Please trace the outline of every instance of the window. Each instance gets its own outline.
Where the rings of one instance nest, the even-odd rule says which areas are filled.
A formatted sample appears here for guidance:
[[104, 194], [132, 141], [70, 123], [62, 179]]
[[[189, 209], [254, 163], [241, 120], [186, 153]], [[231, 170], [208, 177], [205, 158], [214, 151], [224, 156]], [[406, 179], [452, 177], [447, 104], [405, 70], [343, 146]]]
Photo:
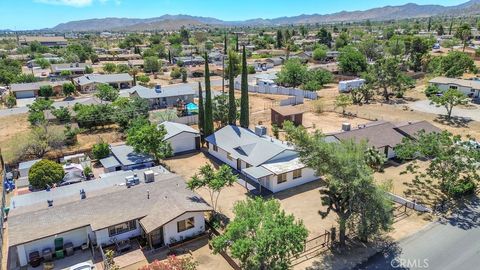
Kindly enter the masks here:
[[252, 166], [248, 163], [246, 163], [246, 168], [250, 168]]
[[190, 229], [194, 227], [195, 225], [194, 221], [194, 217], [193, 217], [183, 220], [177, 222], [177, 230], [178, 232], [182, 232]]
[[230, 153], [227, 153], [227, 157], [231, 162], [233, 159]]
[[293, 173], [293, 179], [296, 179], [302, 177], [302, 169], [296, 169], [298, 170], [294, 170]]
[[218, 146], [217, 145], [213, 145], [213, 151], [218, 152]]
[[112, 226], [111, 225], [108, 229], [109, 235], [110, 237], [121, 234], [126, 232], [131, 231], [136, 229], [136, 222], [135, 220], [131, 220], [131, 221], [126, 222]]
[[455, 90], [459, 88], [456, 86], [451, 86], [448, 88], [453, 89]]
[[277, 184], [279, 184], [287, 181], [287, 175], [288, 174], [285, 173], [277, 175]]

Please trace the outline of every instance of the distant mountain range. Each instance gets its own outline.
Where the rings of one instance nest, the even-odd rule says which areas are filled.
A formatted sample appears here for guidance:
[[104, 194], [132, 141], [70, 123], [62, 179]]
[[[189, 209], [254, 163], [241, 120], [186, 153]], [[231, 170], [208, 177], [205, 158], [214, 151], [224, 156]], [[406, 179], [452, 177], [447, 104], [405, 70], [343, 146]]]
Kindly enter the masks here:
[[225, 21], [214, 18], [183, 15], [164, 15], [159, 17], [142, 19], [132, 18], [113, 18], [91, 19], [62, 23], [54, 27], [46, 30], [63, 32], [78, 31], [131, 31], [174, 30], [183, 26], [187, 27], [204, 26], [220, 26], [224, 27], [233, 26], [266, 26], [289, 25], [342, 22], [349, 22], [367, 20], [377, 21], [407, 19], [408, 18], [420, 18], [443, 15], [449, 16], [470, 15], [480, 14], [480, 0], [471, 0], [467, 2], [456, 6], [426, 5], [420, 5], [412, 3], [399, 6], [388, 6], [371, 9], [363, 11], [344, 11], [336, 13], [323, 15], [317, 14], [307, 15], [303, 14], [298, 16], [288, 17], [282, 17], [271, 19], [253, 19], [242, 21]]

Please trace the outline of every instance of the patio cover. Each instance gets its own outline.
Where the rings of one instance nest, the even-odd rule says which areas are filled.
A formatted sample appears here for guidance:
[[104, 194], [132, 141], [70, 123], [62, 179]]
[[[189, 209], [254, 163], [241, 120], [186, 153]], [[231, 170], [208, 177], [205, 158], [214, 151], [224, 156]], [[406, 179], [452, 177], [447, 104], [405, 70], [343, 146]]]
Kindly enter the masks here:
[[242, 170], [242, 171], [247, 174], [257, 179], [274, 174], [270, 171], [262, 167], [250, 167], [248, 168]]

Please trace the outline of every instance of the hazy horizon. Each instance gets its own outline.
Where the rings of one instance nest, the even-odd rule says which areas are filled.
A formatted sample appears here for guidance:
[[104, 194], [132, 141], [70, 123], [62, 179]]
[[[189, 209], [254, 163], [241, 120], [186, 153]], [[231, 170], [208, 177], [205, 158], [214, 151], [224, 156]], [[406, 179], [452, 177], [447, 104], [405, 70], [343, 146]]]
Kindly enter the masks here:
[[360, 1], [346, 0], [333, 2], [322, 0], [299, 0], [295, 1], [289, 0], [282, 1], [268, 0], [259, 1], [245, 0], [236, 5], [220, 0], [206, 0], [201, 2], [193, 0], [159, 0], [155, 1], [139, 0], [15, 0], [3, 0], [0, 4], [0, 29], [23, 30], [33, 30], [53, 27], [61, 23], [80, 20], [111, 17], [132, 18], [148, 18], [157, 17], [167, 14], [175, 15], [180, 14], [205, 17], [211, 17], [226, 21], [240, 21], [259, 18], [269, 19], [281, 17], [289, 17], [304, 14], [327, 14], [345, 11], [365, 10], [390, 5], [394, 6], [410, 3], [415, 3], [420, 5], [431, 4], [449, 6], [458, 5], [469, 0], [418, 0], [414, 1], [404, 0], [368, 0]]

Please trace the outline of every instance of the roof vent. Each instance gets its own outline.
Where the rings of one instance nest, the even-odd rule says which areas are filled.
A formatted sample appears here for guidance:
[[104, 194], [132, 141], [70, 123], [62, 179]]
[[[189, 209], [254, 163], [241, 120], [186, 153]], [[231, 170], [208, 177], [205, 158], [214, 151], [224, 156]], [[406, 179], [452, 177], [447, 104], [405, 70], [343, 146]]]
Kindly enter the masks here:
[[47, 200], [48, 207], [52, 207], [53, 205], [53, 200]]
[[82, 200], [85, 199], [86, 199], [86, 193], [83, 188], [82, 190], [81, 188], [80, 192], [80, 196]]
[[343, 123], [342, 126], [342, 131], [350, 131], [351, 129], [351, 124], [349, 123]]
[[127, 188], [129, 188], [133, 186], [137, 185], [141, 182], [140, 181], [137, 175], [135, 174], [131, 176], [127, 176], [125, 179], [125, 181]]

